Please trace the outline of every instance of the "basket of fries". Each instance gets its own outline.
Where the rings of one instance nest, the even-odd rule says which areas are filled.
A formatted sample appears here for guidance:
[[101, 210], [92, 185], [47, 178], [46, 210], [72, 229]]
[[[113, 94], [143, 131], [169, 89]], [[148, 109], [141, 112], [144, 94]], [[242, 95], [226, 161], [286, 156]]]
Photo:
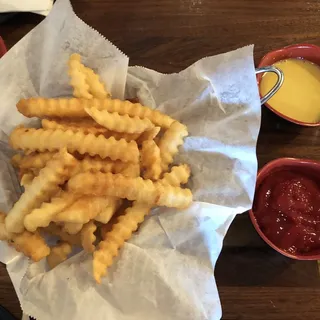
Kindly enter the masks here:
[[[72, 54], [68, 64], [74, 98], [49, 99], [37, 98], [21, 99], [17, 105], [18, 111], [25, 116], [42, 118], [42, 129], [19, 126], [10, 134], [10, 144], [13, 149], [24, 151], [13, 156], [12, 163], [19, 170], [20, 182], [25, 191], [7, 215], [1, 214], [3, 234], [1, 238], [33, 260], [38, 261], [46, 257], [51, 268], [64, 261], [72, 251], [72, 245], [80, 245], [88, 252], [93, 252], [93, 271], [95, 280], [100, 283], [101, 279], [126, 240], [128, 240], [154, 206], [164, 206], [176, 208], [186, 208], [192, 203], [192, 194], [190, 190], [180, 186], [187, 183], [190, 175], [190, 167], [186, 164], [175, 166], [169, 171], [169, 167], [188, 133], [186, 126], [166, 115], [136, 103], [113, 99], [93, 70], [83, 65], [79, 54]], [[50, 249], [42, 237], [41, 232], [57, 235], [61, 238], [58, 244]], [[110, 231], [106, 231], [110, 220], [116, 213], [120, 213]], [[95, 251], [96, 231], [102, 236], [98, 249]], [[160, 139], [160, 130], [165, 130]]]

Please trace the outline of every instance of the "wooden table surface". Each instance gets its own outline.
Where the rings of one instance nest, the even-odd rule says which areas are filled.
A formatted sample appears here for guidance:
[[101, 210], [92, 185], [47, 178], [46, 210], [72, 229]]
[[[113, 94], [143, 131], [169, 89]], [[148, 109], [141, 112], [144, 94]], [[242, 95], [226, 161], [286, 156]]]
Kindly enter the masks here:
[[[129, 56], [131, 65], [142, 65], [166, 73], [177, 72], [203, 57], [228, 51], [251, 43], [255, 44], [255, 60], [257, 64], [262, 56], [272, 49], [295, 43], [311, 43], [320, 45], [320, 2], [316, 0], [281, 0], [152, 0], [73, 0], [74, 9], [81, 18], [109, 39]], [[223, 320], [255, 320], [320, 319], [320, 278], [316, 262], [298, 261], [285, 258], [268, 247], [258, 236], [252, 226], [247, 214], [237, 216], [226, 237], [225, 244], [216, 266], [216, 277], [223, 309]], [[280, 119], [263, 107], [262, 123], [257, 152], [260, 167], [272, 159], [287, 156], [320, 160], [320, 128], [303, 128]], [[43, 19], [31, 14], [20, 14], [0, 26], [0, 34], [10, 48], [39, 22]], [[0, 266], [0, 304], [6, 307], [18, 317], [20, 316], [20, 306], [4, 266]]]

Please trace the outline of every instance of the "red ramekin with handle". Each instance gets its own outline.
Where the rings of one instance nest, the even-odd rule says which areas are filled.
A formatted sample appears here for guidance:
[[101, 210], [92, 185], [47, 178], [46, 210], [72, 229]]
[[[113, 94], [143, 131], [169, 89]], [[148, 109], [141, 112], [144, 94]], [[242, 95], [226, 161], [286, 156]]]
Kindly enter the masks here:
[[[301, 59], [307, 60], [316, 64], [320, 67], [320, 47], [312, 44], [296, 44], [288, 46], [281, 49], [275, 50], [268, 53], [263, 57], [257, 69], [261, 69], [265, 67], [271, 66], [278, 61], [292, 58]], [[291, 122], [299, 125], [313, 127], [320, 126], [320, 122], [314, 123], [303, 122], [289, 117], [281, 113], [273, 108], [266, 102], [263, 104], [276, 114], [281, 117]], [[257, 74], [257, 79], [259, 88], [263, 73]]]

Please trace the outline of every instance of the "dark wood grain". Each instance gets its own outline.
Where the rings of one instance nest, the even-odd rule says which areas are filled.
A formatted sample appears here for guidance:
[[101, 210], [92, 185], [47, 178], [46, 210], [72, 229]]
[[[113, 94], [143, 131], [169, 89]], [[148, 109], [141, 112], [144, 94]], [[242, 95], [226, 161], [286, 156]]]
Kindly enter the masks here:
[[319, 289], [300, 287], [292, 288], [276, 286], [278, 287], [220, 287], [220, 295], [222, 306], [229, 306], [223, 308], [223, 320], [294, 320], [319, 319], [320, 307]]
[[[174, 0], [72, 0], [75, 10], [82, 19], [95, 28], [114, 43], [129, 56], [131, 65], [142, 65], [166, 73], [179, 71], [202, 57], [228, 51], [251, 43], [255, 43], [255, 62], [258, 63], [262, 56], [269, 51], [289, 44], [306, 42], [320, 45], [320, 1], [282, 0]], [[257, 235], [247, 214], [237, 216], [224, 241], [225, 245], [216, 266], [216, 278], [221, 298], [223, 310], [223, 320], [255, 320], [320, 319], [320, 279], [316, 262], [297, 261], [285, 258], [268, 247]], [[320, 128], [303, 128], [282, 120], [263, 107], [261, 130], [257, 148], [259, 167], [276, 158], [287, 156], [320, 160]], [[19, 14], [0, 27], [0, 34], [10, 48], [37, 24], [41, 21], [40, 17], [30, 14]], [[20, 313], [20, 307], [4, 266], [0, 266], [0, 302], [18, 317]]]
[[15, 317], [20, 318], [21, 318], [21, 311], [19, 302], [9, 277], [4, 264], [0, 263], [0, 305], [1, 305], [11, 312]]

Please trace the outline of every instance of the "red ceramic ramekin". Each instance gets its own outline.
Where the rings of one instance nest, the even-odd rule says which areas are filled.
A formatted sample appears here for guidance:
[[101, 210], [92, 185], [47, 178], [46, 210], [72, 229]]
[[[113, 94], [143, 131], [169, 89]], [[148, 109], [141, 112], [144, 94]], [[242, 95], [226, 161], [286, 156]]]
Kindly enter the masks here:
[[[258, 192], [259, 188], [263, 183], [266, 177], [273, 173], [278, 172], [284, 170], [288, 170], [293, 169], [298, 171], [302, 171], [306, 173], [312, 174], [315, 178], [320, 180], [320, 163], [319, 161], [299, 159], [293, 158], [280, 158], [266, 164], [258, 173], [256, 185], [256, 192]], [[256, 230], [260, 236], [267, 244], [280, 253], [290, 258], [301, 260], [320, 260], [320, 247], [319, 249], [319, 253], [315, 254], [310, 253], [303, 255], [294, 255], [287, 252], [280, 248], [270, 241], [262, 231], [259, 226], [254, 213], [254, 209], [250, 209], [249, 213], [251, 220]]]
[[0, 59], [7, 51], [7, 50], [4, 43], [3, 39], [0, 37]]
[[[298, 58], [307, 60], [316, 64], [320, 66], [320, 47], [310, 44], [296, 44], [285, 47], [281, 49], [270, 52], [263, 57], [259, 64], [259, 68], [273, 65], [275, 63], [281, 60], [292, 58]], [[281, 117], [289, 121], [299, 125], [306, 126], [320, 126], [320, 122], [316, 123], [311, 123], [299, 121], [295, 119], [290, 118], [285, 115], [274, 109], [267, 103], [265, 103], [265, 107], [266, 106], [276, 114]], [[257, 77], [258, 84], [260, 87], [260, 82], [262, 78], [263, 74], [258, 74]]]

